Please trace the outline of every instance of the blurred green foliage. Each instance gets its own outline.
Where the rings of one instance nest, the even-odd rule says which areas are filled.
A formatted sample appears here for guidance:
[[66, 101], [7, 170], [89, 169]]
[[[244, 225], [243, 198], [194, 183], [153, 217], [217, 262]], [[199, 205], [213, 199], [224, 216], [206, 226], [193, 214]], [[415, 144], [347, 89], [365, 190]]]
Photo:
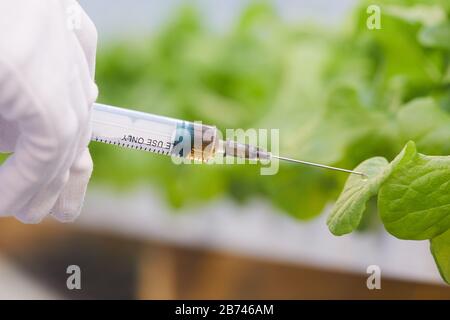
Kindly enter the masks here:
[[[448, 154], [450, 149], [449, 117], [450, 99], [449, 2], [436, 0], [426, 2], [414, 0], [378, 1], [382, 7], [382, 30], [369, 30], [366, 26], [368, 2], [363, 2], [342, 28], [290, 25], [281, 19], [273, 7], [261, 2], [250, 5], [233, 26], [223, 33], [213, 32], [194, 8], [183, 7], [155, 36], [138, 39], [122, 39], [100, 48], [97, 61], [97, 79], [101, 102], [189, 120], [198, 120], [224, 128], [280, 128], [280, 154], [306, 160], [352, 168], [365, 159], [380, 155], [391, 160], [408, 140], [415, 139], [420, 152], [428, 154]], [[301, 219], [309, 219], [320, 213], [325, 205], [336, 198], [346, 178], [343, 174], [307, 167], [283, 164], [276, 176], [261, 176], [257, 165], [175, 165], [165, 157], [118, 149], [95, 143], [91, 146], [95, 166], [93, 182], [108, 184], [124, 190], [138, 183], [150, 183], [157, 187], [172, 206], [194, 205], [226, 194], [241, 202], [255, 196], [264, 197], [289, 214]], [[414, 100], [423, 97], [431, 98], [430, 107], [421, 107], [419, 116], [402, 111], [406, 105], [409, 109]]]

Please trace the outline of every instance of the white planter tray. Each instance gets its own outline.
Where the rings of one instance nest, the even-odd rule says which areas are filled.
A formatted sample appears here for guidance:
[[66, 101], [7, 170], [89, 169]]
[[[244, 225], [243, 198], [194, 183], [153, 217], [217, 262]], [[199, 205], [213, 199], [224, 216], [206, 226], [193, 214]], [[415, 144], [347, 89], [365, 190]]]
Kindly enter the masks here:
[[255, 257], [323, 268], [364, 273], [369, 265], [377, 265], [381, 267], [382, 275], [399, 279], [429, 282], [443, 284], [430, 252], [428, 241], [409, 241], [399, 240], [391, 236], [383, 230], [373, 232], [356, 233], [341, 237], [335, 237], [328, 230], [325, 222], [327, 213], [308, 223], [293, 219], [270, 206], [267, 202], [255, 200], [244, 206], [240, 206], [229, 200], [218, 200], [198, 208], [176, 212], [171, 209], [148, 187], [137, 188], [134, 192], [122, 194], [97, 187], [90, 189], [83, 212], [76, 224], [80, 227], [112, 231], [134, 238], [164, 241], [182, 246], [197, 247], [227, 251]]

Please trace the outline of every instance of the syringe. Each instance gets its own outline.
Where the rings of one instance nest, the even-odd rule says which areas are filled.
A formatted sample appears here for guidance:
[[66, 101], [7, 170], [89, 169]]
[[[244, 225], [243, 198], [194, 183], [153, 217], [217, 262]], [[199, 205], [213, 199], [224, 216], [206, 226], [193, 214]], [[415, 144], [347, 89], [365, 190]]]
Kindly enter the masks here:
[[157, 115], [101, 104], [94, 104], [92, 116], [92, 141], [115, 145], [122, 147], [171, 156], [179, 156], [206, 162], [219, 155], [237, 157], [257, 161], [270, 161], [276, 159], [308, 165], [355, 174], [366, 177], [365, 173], [320, 164], [283, 157], [271, 153], [259, 147], [230, 140], [222, 140], [218, 138], [218, 131], [216, 127], [193, 122], [185, 121]]

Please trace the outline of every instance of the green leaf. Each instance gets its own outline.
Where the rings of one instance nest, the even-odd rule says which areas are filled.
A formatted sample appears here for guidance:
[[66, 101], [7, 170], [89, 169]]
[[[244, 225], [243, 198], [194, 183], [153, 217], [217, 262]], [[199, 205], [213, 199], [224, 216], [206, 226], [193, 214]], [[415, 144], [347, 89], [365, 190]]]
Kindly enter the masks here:
[[349, 145], [358, 140], [362, 137], [375, 132], [384, 126], [384, 116], [374, 111], [370, 111], [362, 104], [357, 92], [351, 88], [343, 86], [335, 89], [329, 94], [329, 98], [325, 107], [320, 116], [309, 124], [298, 128], [295, 138], [297, 145], [297, 150], [296, 154], [303, 159], [326, 164], [333, 164], [342, 160]]
[[366, 202], [378, 193], [378, 207], [380, 216], [387, 231], [398, 238], [410, 240], [418, 240], [431, 239], [431, 250], [443, 278], [448, 282], [450, 278], [450, 156], [428, 156], [418, 153], [414, 142], [410, 141], [396, 158], [389, 165], [386, 159], [379, 157], [368, 159], [354, 169], [363, 172], [369, 177], [365, 180], [361, 179], [354, 175], [350, 176], [328, 219], [327, 223], [331, 232], [336, 235], [341, 235], [351, 232], [357, 228], [361, 221], [366, 207]]
[[360, 223], [364, 212], [366, 208], [366, 202], [378, 193], [380, 188], [384, 182], [390, 175], [393, 169], [401, 162], [403, 158], [409, 155], [415, 147], [413, 142], [410, 142], [394, 160], [390, 164], [385, 158], [379, 157], [374, 157], [363, 162], [353, 170], [366, 174], [367, 178], [365, 179], [358, 175], [350, 175], [344, 187], [343, 191], [336, 202], [334, 207], [327, 221], [328, 226], [331, 232], [336, 235], [341, 235], [352, 232]]
[[445, 21], [446, 17], [445, 9], [438, 5], [422, 4], [411, 6], [389, 5], [383, 6], [384, 13], [412, 23], [420, 23], [424, 25], [434, 25], [441, 22]]
[[380, 216], [387, 231], [398, 238], [412, 240], [430, 239], [444, 232], [450, 228], [450, 156], [426, 156], [418, 153], [414, 144], [410, 142], [406, 147], [403, 155], [392, 168], [390, 175], [383, 184], [379, 191], [378, 204]]
[[407, 141], [411, 140], [415, 141], [420, 151], [429, 155], [441, 155], [450, 154], [450, 115], [438, 107], [437, 103], [431, 98], [422, 98], [414, 100], [403, 107], [397, 115], [398, 123], [403, 140]]
[[8, 154], [0, 153], [0, 165], [7, 159], [9, 155]]
[[432, 239], [431, 238], [431, 243], [430, 248], [433, 256], [438, 267], [440, 273], [443, 279], [450, 285], [450, 229], [444, 233]]
[[443, 49], [450, 50], [450, 22], [447, 22], [437, 25], [430, 26], [422, 28], [418, 35], [418, 39], [421, 44], [426, 47], [437, 48]]
[[385, 158], [379, 157], [375, 157], [365, 161], [355, 168], [355, 171], [362, 172], [367, 175], [367, 179], [357, 175], [351, 175], [346, 183], [343, 191], [339, 197], [327, 221], [328, 226], [331, 232], [336, 235], [341, 235], [349, 233], [356, 229], [359, 225], [366, 207], [366, 202], [373, 196], [377, 194], [380, 186], [389, 173], [389, 163]]
[[[310, 130], [313, 130], [322, 115], [324, 106], [323, 97], [323, 82], [321, 78], [326, 61], [329, 59], [329, 47], [316, 39], [306, 39], [296, 44], [285, 53], [284, 66], [284, 72], [278, 89], [276, 90], [277, 94], [273, 102], [274, 108], [270, 109], [256, 126], [262, 128], [283, 128], [280, 132], [280, 150], [285, 154], [298, 155], [298, 148], [305, 143], [305, 138]], [[288, 113], [290, 121], [285, 120]]]

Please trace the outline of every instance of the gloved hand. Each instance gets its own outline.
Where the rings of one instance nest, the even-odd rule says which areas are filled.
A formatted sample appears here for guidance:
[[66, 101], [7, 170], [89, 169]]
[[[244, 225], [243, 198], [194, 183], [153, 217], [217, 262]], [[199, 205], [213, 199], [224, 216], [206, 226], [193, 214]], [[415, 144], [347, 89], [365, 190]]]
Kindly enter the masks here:
[[24, 223], [37, 223], [50, 213], [60, 221], [65, 222], [73, 221], [79, 214], [92, 170], [92, 162], [87, 146], [90, 140], [90, 109], [99, 92], [93, 80], [94, 76], [97, 35], [95, 27], [86, 14], [75, 0], [1, 0], [0, 5], [0, 152], [9, 152], [13, 153], [0, 168], [0, 216], [14, 216]]

